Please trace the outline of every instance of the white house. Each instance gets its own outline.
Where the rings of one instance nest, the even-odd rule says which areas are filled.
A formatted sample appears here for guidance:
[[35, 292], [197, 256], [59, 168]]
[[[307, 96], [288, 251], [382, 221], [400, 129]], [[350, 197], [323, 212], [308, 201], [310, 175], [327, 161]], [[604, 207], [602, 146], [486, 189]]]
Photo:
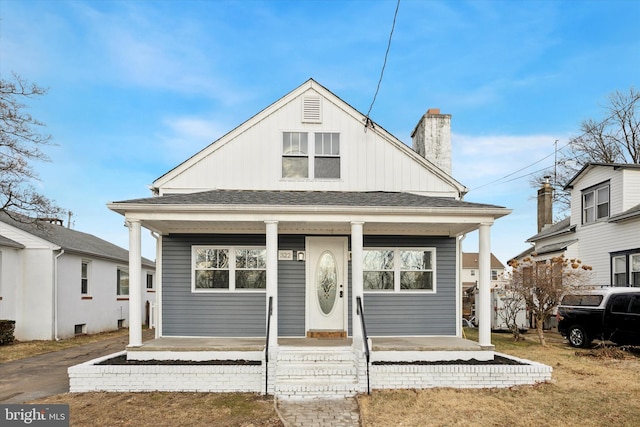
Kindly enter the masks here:
[[[117, 329], [129, 326], [129, 297], [128, 254], [126, 250], [94, 236], [64, 227], [59, 223], [41, 222], [35, 223], [17, 222], [2, 212], [0, 216], [0, 319], [15, 320], [15, 338], [21, 341], [62, 339], [72, 337], [78, 334], [90, 334]], [[155, 266], [152, 261], [141, 259], [141, 268], [139, 280], [145, 289], [138, 310], [146, 310], [155, 303]]]
[[[472, 315], [473, 307], [475, 303], [475, 292], [477, 289], [479, 269], [479, 254], [476, 252], [473, 253], [467, 252], [462, 254], [462, 270], [461, 275], [463, 296], [463, 316], [467, 318]], [[493, 289], [503, 284], [505, 268], [504, 264], [492, 253], [491, 255], [490, 264], [491, 269], [490, 274], [490, 287]]]
[[640, 165], [628, 164], [588, 163], [565, 186], [571, 193], [571, 204], [569, 217], [555, 224], [549, 224], [539, 228], [539, 233], [526, 240], [534, 245], [532, 251], [537, 257], [546, 258], [563, 254], [568, 258], [576, 258], [593, 268], [595, 285], [640, 286]]
[[[108, 207], [124, 216], [130, 232], [130, 273], [139, 271], [141, 226], [158, 234], [158, 320], [155, 341], [141, 343], [139, 303], [133, 303], [127, 359], [175, 359], [256, 358], [264, 365], [255, 368], [255, 379], [203, 380], [204, 376], [168, 385], [165, 379], [154, 381], [153, 389], [269, 391], [278, 395], [319, 394], [348, 394], [368, 389], [363, 380], [370, 361], [492, 359], [489, 290], [491, 275], [490, 229], [495, 220], [511, 212], [504, 207], [463, 201], [466, 188], [451, 176], [450, 115], [432, 109], [421, 117], [413, 132], [413, 150], [314, 80], [309, 80], [156, 180], [152, 185], [153, 197], [108, 203]], [[479, 229], [477, 278], [481, 297], [479, 344], [461, 339], [461, 236]], [[371, 387], [405, 387], [412, 377], [413, 387], [469, 384], [467, 377], [455, 378], [427, 369], [421, 383], [416, 372], [401, 366], [402, 375], [371, 365]], [[86, 366], [70, 372], [73, 390], [108, 389], [115, 383], [81, 382], [91, 369]], [[139, 274], [131, 274], [131, 299], [140, 298]], [[124, 384], [117, 390], [140, 390], [136, 384]], [[121, 381], [132, 381], [128, 370]]]

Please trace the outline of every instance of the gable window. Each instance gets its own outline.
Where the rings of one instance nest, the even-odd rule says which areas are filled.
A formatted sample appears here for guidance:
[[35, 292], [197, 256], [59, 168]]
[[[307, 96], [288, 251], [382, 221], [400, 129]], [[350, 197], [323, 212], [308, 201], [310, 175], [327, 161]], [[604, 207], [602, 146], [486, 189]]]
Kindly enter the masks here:
[[608, 183], [583, 191], [582, 196], [582, 207], [583, 211], [582, 222], [584, 224], [591, 223], [609, 216], [609, 184]]
[[283, 137], [282, 178], [309, 178], [308, 133], [294, 132], [284, 132]]
[[496, 270], [491, 270], [491, 280], [498, 280], [498, 271]]
[[118, 267], [117, 270], [117, 296], [129, 296], [129, 275], [128, 270], [124, 268]]
[[192, 247], [192, 261], [193, 271], [192, 291], [237, 290], [261, 290], [266, 289], [266, 249], [253, 247], [229, 247], [196, 246]]
[[400, 248], [385, 248], [383, 249], [365, 249], [363, 255], [363, 286], [365, 291], [390, 291], [395, 292], [416, 290], [423, 291], [433, 291], [435, 280], [435, 248], [418, 248], [414, 249]]
[[327, 179], [336, 178], [340, 178], [340, 138], [338, 133], [315, 133], [315, 155], [314, 168], [315, 178], [323, 178]]
[[81, 294], [86, 296], [89, 292], [89, 262], [87, 261], [82, 261], [81, 266]]
[[472, 269], [470, 272], [470, 274], [471, 276], [475, 276], [475, 270]]
[[[283, 132], [282, 159], [282, 177], [294, 179], [340, 179], [340, 133], [322, 132], [314, 133], [310, 136], [307, 132]], [[309, 140], [312, 140], [313, 147], [309, 148]]]

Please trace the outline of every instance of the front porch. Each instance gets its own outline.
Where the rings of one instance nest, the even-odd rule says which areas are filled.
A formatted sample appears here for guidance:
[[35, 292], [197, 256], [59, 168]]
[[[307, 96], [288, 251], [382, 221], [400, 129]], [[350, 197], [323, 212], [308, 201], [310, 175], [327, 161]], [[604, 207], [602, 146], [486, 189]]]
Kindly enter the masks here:
[[[118, 354], [142, 363], [154, 360], [159, 364], [138, 364], [114, 365], [108, 362], [112, 355], [69, 368], [70, 392], [111, 391], [118, 392], [155, 391], [232, 392], [241, 391], [269, 394], [286, 399], [346, 397], [376, 389], [449, 387], [468, 388], [506, 387], [550, 381], [552, 368], [538, 363], [495, 353], [492, 349], [484, 349], [476, 342], [454, 337], [375, 337], [370, 339], [371, 356], [368, 364], [364, 351], [354, 346], [351, 338], [337, 339], [309, 338], [278, 338], [276, 347], [265, 354], [265, 338], [212, 338], [160, 337]], [[512, 360], [513, 364], [495, 364], [491, 362], [496, 356]], [[193, 365], [193, 360], [207, 362]]]

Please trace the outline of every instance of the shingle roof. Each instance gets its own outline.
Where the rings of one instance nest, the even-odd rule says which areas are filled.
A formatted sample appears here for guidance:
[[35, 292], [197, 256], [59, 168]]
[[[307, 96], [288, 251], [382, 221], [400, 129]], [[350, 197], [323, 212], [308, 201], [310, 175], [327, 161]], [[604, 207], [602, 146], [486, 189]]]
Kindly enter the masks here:
[[572, 240], [565, 241], [547, 245], [542, 246], [539, 248], [535, 248], [534, 253], [538, 255], [546, 254], [550, 253], [563, 251], [567, 249], [567, 247], [577, 242], [578, 242], [577, 238]]
[[475, 203], [458, 200], [452, 198], [425, 196], [409, 193], [375, 191], [371, 192], [310, 191], [271, 191], [249, 190], [212, 190], [203, 192], [184, 194], [176, 194], [114, 202], [120, 204], [177, 205], [238, 205], [309, 206], [390, 207], [454, 208], [493, 208], [504, 209], [500, 206]]
[[570, 221], [570, 217], [565, 218], [565, 219], [543, 229], [542, 231], [526, 240], [527, 242], [531, 242], [547, 237], [558, 234], [574, 231], [575, 229], [575, 225], [571, 225]]
[[640, 204], [637, 205], [619, 214], [612, 216], [609, 218], [609, 222], [616, 222], [640, 216]]
[[[466, 252], [464, 254], [463, 252], [462, 265], [463, 268], [479, 268], [479, 254], [476, 252], [472, 253]], [[492, 268], [505, 268], [504, 264], [491, 252], [490, 263]]]
[[[99, 257], [121, 262], [128, 263], [129, 258], [129, 254], [127, 250], [93, 235], [46, 222], [21, 222], [14, 220], [4, 213], [0, 213], [0, 221], [15, 227], [56, 245], [67, 251], [83, 255]], [[142, 264], [149, 267], [155, 267], [155, 262], [142, 257]]]

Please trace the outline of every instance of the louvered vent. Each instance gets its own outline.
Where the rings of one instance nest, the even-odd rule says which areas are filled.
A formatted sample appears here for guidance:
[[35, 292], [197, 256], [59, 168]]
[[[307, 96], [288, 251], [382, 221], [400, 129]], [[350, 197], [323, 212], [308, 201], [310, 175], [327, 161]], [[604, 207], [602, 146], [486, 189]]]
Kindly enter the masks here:
[[302, 103], [302, 122], [313, 123], [321, 123], [322, 119], [321, 98], [317, 97], [304, 97]]

